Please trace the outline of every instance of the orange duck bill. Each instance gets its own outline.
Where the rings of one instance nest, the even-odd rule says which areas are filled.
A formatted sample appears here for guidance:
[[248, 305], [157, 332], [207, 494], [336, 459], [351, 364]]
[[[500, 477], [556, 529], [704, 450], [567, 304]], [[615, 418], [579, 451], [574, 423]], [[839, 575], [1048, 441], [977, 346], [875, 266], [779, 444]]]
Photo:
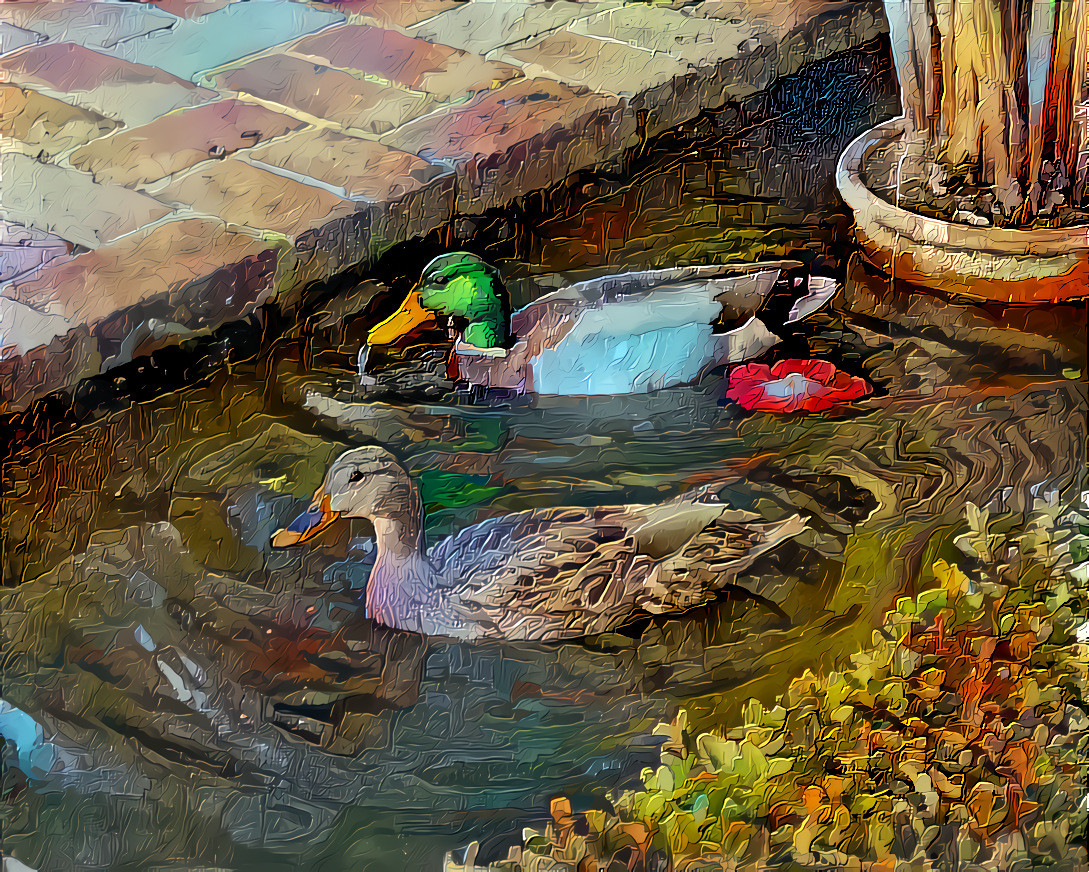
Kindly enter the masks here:
[[310, 507], [296, 518], [288, 527], [279, 530], [273, 535], [271, 543], [274, 548], [284, 548], [303, 543], [315, 537], [330, 526], [341, 514], [330, 509], [330, 496], [319, 492]]
[[374, 327], [367, 336], [367, 346], [383, 345], [391, 345], [409, 334], [419, 326], [435, 320], [435, 314], [423, 306], [420, 291], [412, 290], [397, 311]]

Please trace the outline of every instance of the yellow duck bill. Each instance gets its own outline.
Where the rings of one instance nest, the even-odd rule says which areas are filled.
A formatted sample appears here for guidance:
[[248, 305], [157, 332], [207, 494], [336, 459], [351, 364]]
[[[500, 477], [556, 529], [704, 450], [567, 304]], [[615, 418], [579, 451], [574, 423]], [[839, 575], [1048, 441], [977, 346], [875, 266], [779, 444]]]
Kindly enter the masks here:
[[295, 519], [288, 527], [278, 530], [271, 539], [271, 543], [274, 548], [284, 548], [300, 544], [312, 539], [330, 526], [341, 514], [330, 509], [330, 497], [326, 494], [318, 494], [309, 508]]
[[413, 289], [407, 296], [397, 311], [374, 327], [367, 336], [368, 346], [393, 344], [421, 325], [435, 320], [434, 313], [423, 307], [421, 293]]

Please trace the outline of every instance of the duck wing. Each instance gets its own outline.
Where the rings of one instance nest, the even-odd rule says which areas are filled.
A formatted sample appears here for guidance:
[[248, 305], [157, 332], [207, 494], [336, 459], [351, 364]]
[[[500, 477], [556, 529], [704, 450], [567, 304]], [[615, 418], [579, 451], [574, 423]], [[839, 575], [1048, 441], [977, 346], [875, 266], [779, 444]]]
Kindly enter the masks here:
[[648, 299], [657, 294], [657, 301], [665, 300], [685, 315], [702, 318], [705, 313], [713, 319], [723, 307], [743, 313], [755, 313], [773, 287], [782, 270], [801, 266], [797, 261], [783, 260], [744, 264], [723, 264], [632, 272], [605, 276], [576, 283], [546, 294], [511, 315], [511, 330], [515, 336], [527, 339], [527, 355], [532, 357], [562, 341], [582, 313], [625, 300], [634, 302]]
[[521, 512], [474, 525], [438, 544], [429, 554], [445, 596], [461, 617], [484, 628], [484, 635], [509, 639], [558, 640], [597, 634], [617, 625], [636, 610], [660, 612], [689, 607], [710, 600], [715, 589], [730, 581], [760, 553], [805, 528], [800, 519], [771, 525], [754, 523], [755, 516], [729, 509], [725, 504], [683, 499], [658, 506], [619, 506], [584, 509], [552, 509]]
[[[732, 336], [724, 361], [723, 341], [712, 327], [726, 312], [731, 320], [741, 315], [753, 316], [775, 283], [780, 271], [776, 266], [729, 275], [728, 268], [652, 271], [577, 284], [546, 298], [524, 318], [536, 317], [528, 336], [533, 336], [532, 354], [527, 356], [526, 383], [535, 393], [561, 395], [610, 395], [642, 393], [695, 381], [710, 367], [733, 359], [747, 359], [779, 340], [758, 322], [744, 335]], [[562, 320], [552, 321], [560, 310], [565, 314]]]
[[631, 518], [625, 506], [590, 509], [550, 509], [517, 513], [466, 529], [435, 547], [429, 555], [440, 581], [449, 587], [445, 595], [461, 617], [482, 627], [486, 636], [527, 640], [573, 638], [602, 631], [620, 612], [630, 612], [628, 586], [649, 575], [651, 561], [633, 548], [630, 533]]
[[[579, 282], [547, 294], [511, 315], [511, 330], [515, 340], [509, 349], [477, 349], [459, 341], [455, 348], [460, 377], [474, 385], [543, 394], [604, 395], [639, 393], [696, 380], [707, 366], [749, 359], [779, 340], [752, 316], [761, 307], [783, 270], [802, 266], [797, 261], [771, 261], [747, 265], [727, 264], [632, 272]], [[728, 320], [749, 315], [749, 324], [725, 337], [713, 333], [712, 324], [725, 314]]]

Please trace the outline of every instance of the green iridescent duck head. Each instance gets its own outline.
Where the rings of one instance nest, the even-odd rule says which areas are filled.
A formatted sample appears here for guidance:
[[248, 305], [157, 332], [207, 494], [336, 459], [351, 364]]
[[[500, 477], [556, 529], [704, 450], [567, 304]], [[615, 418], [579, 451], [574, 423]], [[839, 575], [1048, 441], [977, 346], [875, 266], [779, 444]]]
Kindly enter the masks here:
[[367, 345], [388, 345], [394, 343], [422, 324], [435, 320], [436, 316], [452, 317], [463, 323], [462, 340], [481, 349], [503, 346], [507, 342], [509, 312], [506, 292], [497, 270], [473, 254], [457, 252], [442, 255], [431, 261], [424, 269], [421, 280], [405, 299], [398, 311], [372, 329], [367, 338]]

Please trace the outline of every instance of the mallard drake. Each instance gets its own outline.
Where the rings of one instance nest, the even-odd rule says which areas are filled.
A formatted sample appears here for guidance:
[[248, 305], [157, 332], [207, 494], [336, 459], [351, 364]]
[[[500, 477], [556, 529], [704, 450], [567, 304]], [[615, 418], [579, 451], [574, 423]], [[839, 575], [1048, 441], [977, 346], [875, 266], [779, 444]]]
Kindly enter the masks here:
[[[510, 315], [507, 294], [497, 270], [473, 254], [459, 252], [438, 256], [425, 267], [421, 280], [394, 314], [371, 329], [360, 357], [363, 378], [369, 347], [394, 344], [422, 325], [443, 316], [463, 327], [454, 344], [453, 366], [459, 379], [471, 385], [528, 393], [577, 396], [643, 393], [696, 381], [710, 368], [752, 359], [779, 341], [772, 329], [811, 315], [833, 295], [837, 287], [833, 279], [793, 274], [785, 290], [789, 305], [774, 317], [763, 305], [786, 268], [801, 266], [791, 261], [748, 265], [717, 265], [626, 273], [578, 283], [548, 294]], [[744, 321], [741, 327], [716, 333], [715, 325], [730, 317]]]
[[329, 468], [310, 508], [272, 538], [274, 548], [309, 541], [339, 517], [366, 518], [374, 525], [377, 553], [366, 591], [367, 615], [381, 623], [417, 633], [466, 639], [561, 640], [602, 633], [622, 623], [636, 611], [658, 613], [688, 609], [709, 601], [716, 590], [733, 581], [756, 557], [806, 528], [799, 515], [775, 522], [760, 522], [757, 515], [732, 509], [718, 497], [714, 486], [705, 486], [664, 504], [528, 510], [484, 521], [452, 535], [425, 552], [422, 543], [420, 501], [413, 481], [387, 450], [370, 446], [347, 450]]

